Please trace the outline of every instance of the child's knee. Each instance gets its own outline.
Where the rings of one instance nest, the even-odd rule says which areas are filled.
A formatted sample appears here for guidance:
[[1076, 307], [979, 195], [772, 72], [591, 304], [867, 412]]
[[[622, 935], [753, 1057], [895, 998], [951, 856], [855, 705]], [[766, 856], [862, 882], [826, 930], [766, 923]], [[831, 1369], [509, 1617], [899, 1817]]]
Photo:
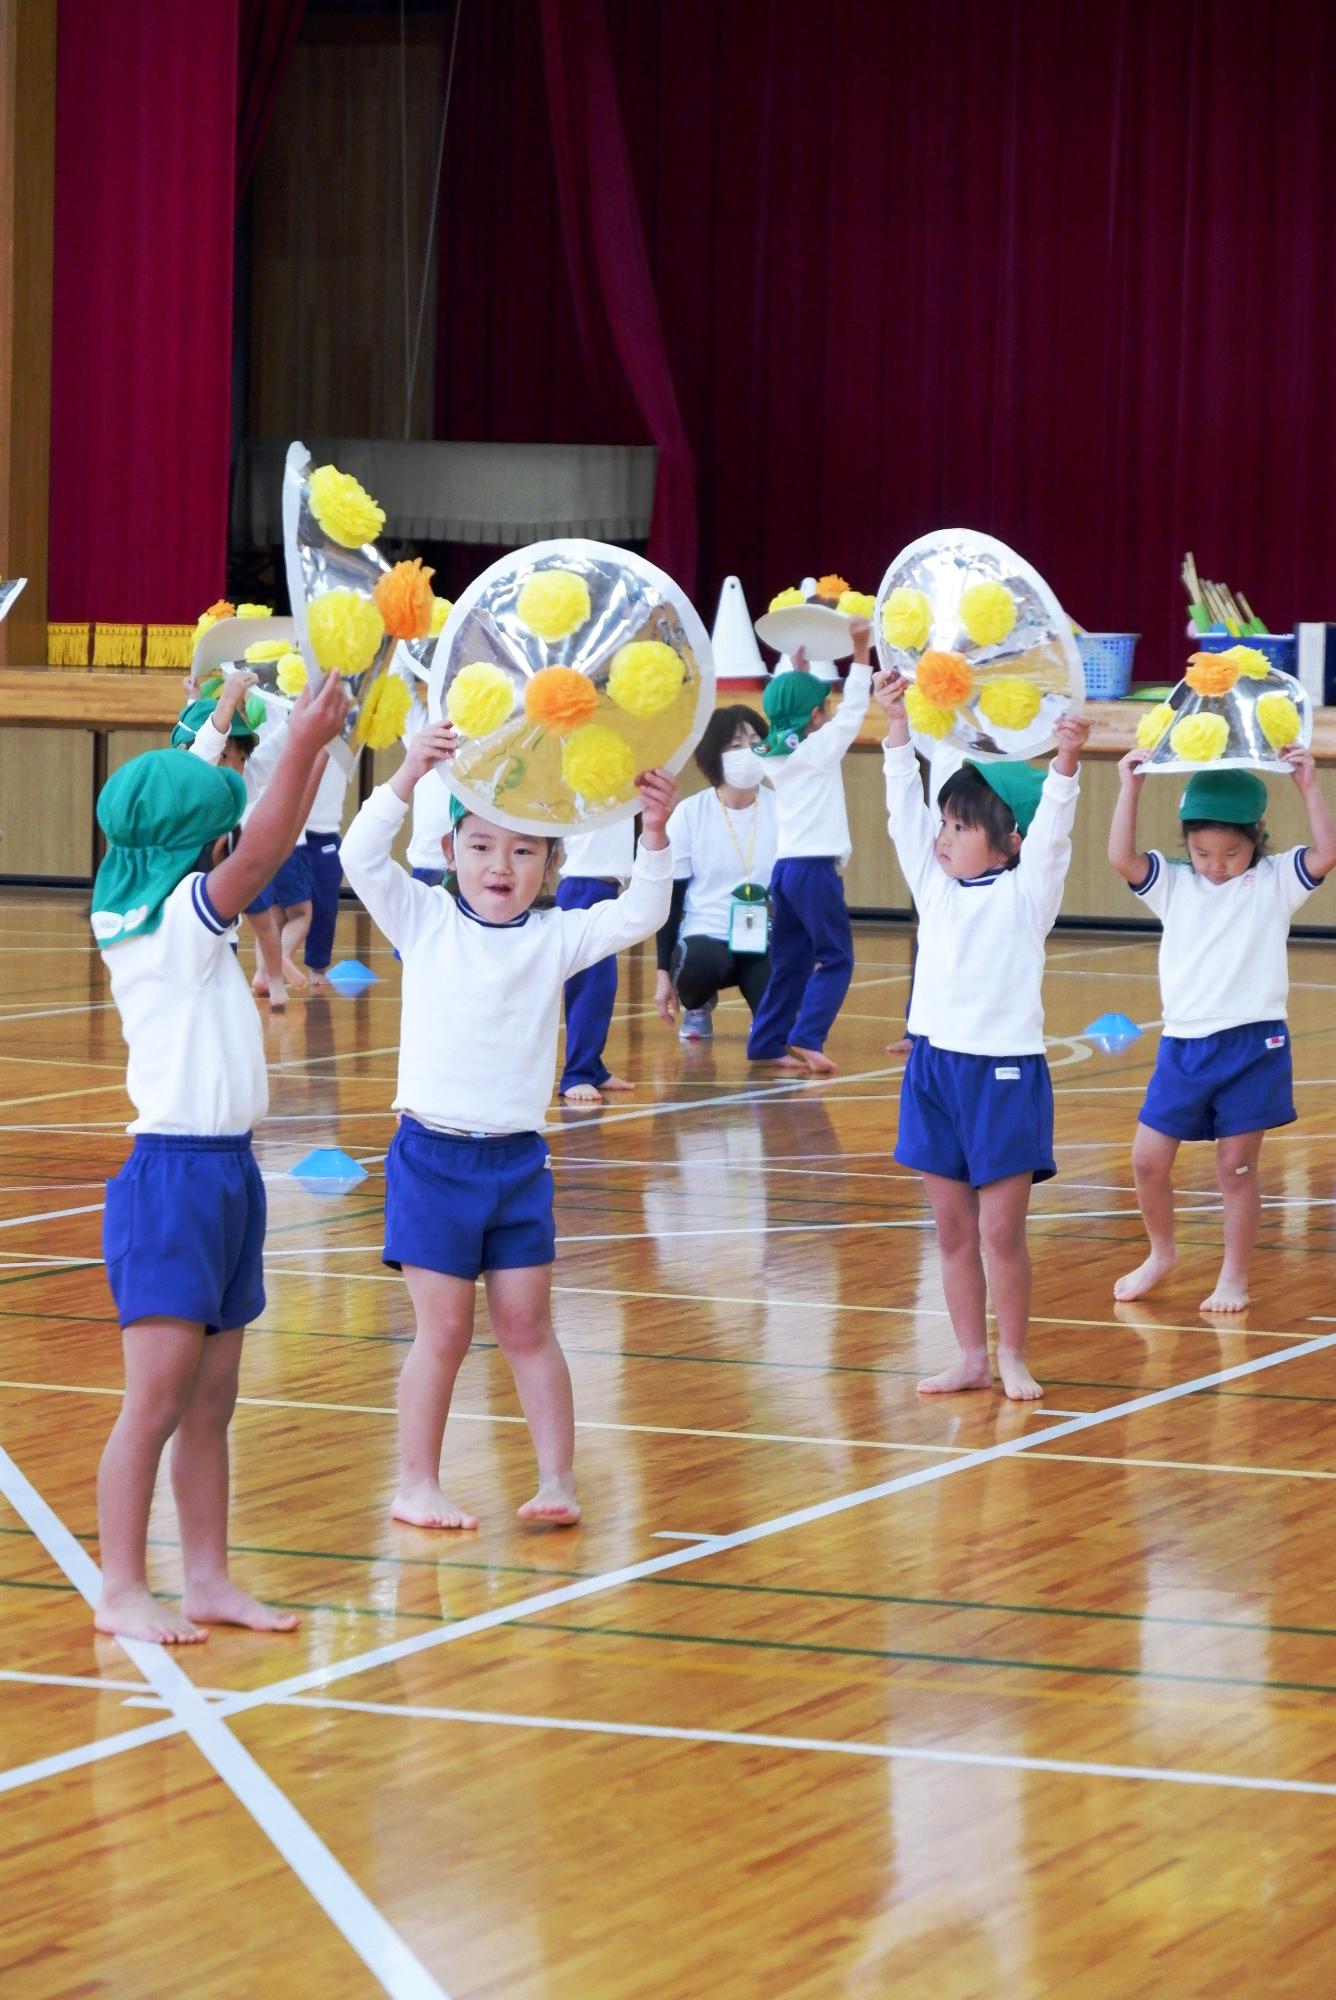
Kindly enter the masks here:
[[548, 1314], [505, 1316], [494, 1319], [493, 1329], [502, 1352], [510, 1360], [524, 1360], [538, 1355], [555, 1342], [555, 1335]]
[[122, 1421], [140, 1436], [164, 1444], [179, 1426], [189, 1406], [190, 1395], [188, 1386], [161, 1384], [147, 1384], [128, 1387], [122, 1406]]
[[1018, 1223], [1010, 1216], [989, 1215], [986, 1211], [980, 1218], [979, 1233], [984, 1253], [990, 1264], [1009, 1261], [1019, 1262], [1028, 1260], [1028, 1247], [1024, 1219]]

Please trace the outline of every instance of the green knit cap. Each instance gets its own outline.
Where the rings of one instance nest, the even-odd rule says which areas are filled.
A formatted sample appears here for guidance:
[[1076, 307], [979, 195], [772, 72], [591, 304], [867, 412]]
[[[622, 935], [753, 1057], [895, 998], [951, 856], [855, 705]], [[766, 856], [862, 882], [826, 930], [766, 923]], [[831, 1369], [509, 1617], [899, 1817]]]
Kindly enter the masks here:
[[1244, 770], [1216, 770], [1193, 773], [1179, 803], [1180, 821], [1206, 820], [1244, 826], [1254, 825], [1263, 819], [1267, 806], [1267, 790], [1264, 780], [1256, 773]]
[[1041, 797], [1045, 775], [1030, 764], [1013, 761], [978, 763], [971, 761], [970, 765], [1012, 812], [1019, 832], [1024, 835], [1031, 825]]
[[[181, 713], [170, 740], [172, 749], [192, 744], [199, 731], [212, 716], [217, 706], [217, 698], [203, 697], [188, 705]], [[250, 695], [241, 709], [232, 714], [229, 734], [234, 737], [244, 737], [256, 735], [265, 721], [267, 713], [264, 702], [254, 695]]]
[[763, 692], [763, 709], [772, 726], [763, 747], [763, 754], [783, 756], [791, 754], [806, 731], [813, 712], [825, 702], [831, 690], [826, 682], [805, 671], [792, 670], [775, 676], [767, 683]]
[[112, 776], [97, 799], [97, 818], [109, 844], [95, 880], [90, 920], [99, 946], [104, 949], [132, 937], [146, 936], [160, 927], [165, 900], [194, 868], [203, 848], [238, 825], [246, 804], [246, 787], [239, 773], [169, 749], [156, 749], [132, 759]]

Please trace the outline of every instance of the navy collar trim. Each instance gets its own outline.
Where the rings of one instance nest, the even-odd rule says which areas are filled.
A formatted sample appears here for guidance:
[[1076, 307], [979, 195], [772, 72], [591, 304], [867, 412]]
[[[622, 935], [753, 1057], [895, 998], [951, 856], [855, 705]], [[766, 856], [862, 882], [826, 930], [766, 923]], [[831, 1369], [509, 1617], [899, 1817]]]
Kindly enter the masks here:
[[522, 927], [528, 920], [531, 912], [527, 909], [514, 918], [502, 923], [494, 923], [480, 916], [467, 902], [461, 893], [457, 898], [457, 904], [461, 914], [483, 928], [496, 929], [505, 929]]
[[994, 883], [1003, 875], [1010, 872], [1008, 866], [1001, 866], [972, 878], [957, 878], [958, 886], [969, 888], [974, 887], [990, 886]]

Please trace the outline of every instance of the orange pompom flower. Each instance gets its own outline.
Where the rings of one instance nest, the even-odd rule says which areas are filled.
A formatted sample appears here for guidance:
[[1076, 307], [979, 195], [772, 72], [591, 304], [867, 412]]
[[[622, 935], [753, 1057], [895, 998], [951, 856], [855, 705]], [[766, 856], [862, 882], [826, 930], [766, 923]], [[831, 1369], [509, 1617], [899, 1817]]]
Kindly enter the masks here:
[[435, 599], [430, 584], [435, 570], [424, 567], [420, 558], [397, 562], [378, 582], [372, 595], [387, 630], [397, 640], [410, 640], [425, 637], [430, 631]]
[[830, 573], [816, 579], [814, 597], [819, 600], [829, 600], [834, 604], [851, 587], [846, 579], [836, 573]]
[[207, 619], [211, 623], [236, 616], [236, 607], [228, 600], [218, 600], [208, 608], [202, 615], [202, 619]]
[[1207, 697], [1216, 697], [1227, 693], [1235, 684], [1239, 677], [1239, 662], [1227, 652], [1217, 653], [1197, 652], [1191, 656], [1185, 676], [1188, 685], [1196, 692]]
[[973, 688], [973, 677], [967, 661], [958, 652], [930, 649], [922, 654], [917, 667], [916, 682], [925, 700], [937, 708], [954, 708], [969, 698]]
[[525, 692], [525, 712], [528, 720], [563, 736], [590, 721], [597, 707], [598, 697], [596, 688], [587, 676], [571, 668], [555, 666], [539, 670], [527, 682]]

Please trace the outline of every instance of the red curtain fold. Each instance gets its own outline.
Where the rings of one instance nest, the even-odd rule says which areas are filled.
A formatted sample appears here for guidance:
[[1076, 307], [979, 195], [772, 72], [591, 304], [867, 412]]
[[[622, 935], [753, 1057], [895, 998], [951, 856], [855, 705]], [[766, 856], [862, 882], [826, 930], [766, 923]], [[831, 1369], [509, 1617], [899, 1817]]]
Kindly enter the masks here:
[[[739, 571], [753, 606], [806, 573], [837, 569], [870, 589], [897, 548], [928, 528], [963, 523], [1002, 535], [1048, 576], [1071, 615], [1092, 629], [1141, 631], [1140, 671], [1177, 679], [1186, 647], [1179, 560], [1191, 546], [1205, 574], [1226, 576], [1275, 627], [1325, 615], [1336, 536], [1336, 380], [1326, 350], [1336, 311], [1336, 126], [1330, 103], [1336, 20], [1320, 0], [1124, 0], [1078, 9], [1060, 0], [942, 0], [932, 9], [864, 0], [745, 0], [640, 0], [607, 8], [613, 77], [670, 379], [700, 474], [701, 595], [708, 607], [724, 573]], [[600, 129], [613, 95], [602, 67], [601, 11], [552, 0], [492, 0], [463, 15], [443, 204], [439, 390], [441, 435], [585, 437], [629, 434], [622, 387], [632, 372], [597, 315], [634, 325], [614, 247], [621, 157]], [[570, 127], [562, 199], [581, 204], [569, 284], [553, 261], [564, 231], [537, 121], [549, 99]], [[581, 314], [605, 343], [592, 388], [581, 352]]]
[[238, 203], [250, 182], [273, 112], [279, 89], [301, 27], [307, 0], [239, 0], [238, 33], [238, 98], [236, 154], [236, 190]]
[[49, 616], [54, 620], [190, 623], [217, 594], [226, 573], [236, 118], [237, 0], [183, 7], [158, 0], [62, 0], [59, 10], [53, 324]]
[[611, 418], [627, 403], [659, 450], [649, 555], [689, 590], [694, 590], [697, 548], [695, 463], [680, 416], [648, 261], [611, 56], [603, 0], [540, 0], [540, 22], [562, 239], [578, 334], [593, 391], [607, 403]]

